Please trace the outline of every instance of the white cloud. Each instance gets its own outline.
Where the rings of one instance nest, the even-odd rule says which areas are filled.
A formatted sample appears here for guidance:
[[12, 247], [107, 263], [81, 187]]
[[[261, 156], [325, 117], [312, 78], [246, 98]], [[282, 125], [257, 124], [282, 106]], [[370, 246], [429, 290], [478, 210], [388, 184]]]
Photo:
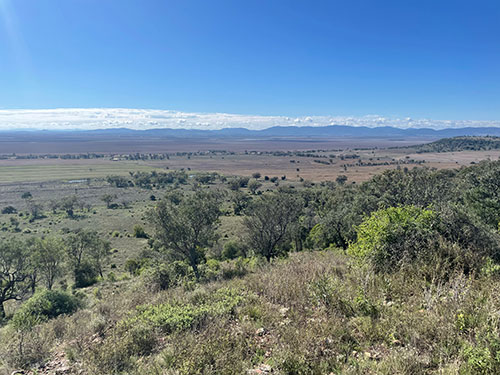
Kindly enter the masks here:
[[176, 128], [213, 130], [217, 129], [241, 127], [257, 130], [277, 126], [317, 126], [340, 125], [375, 127], [379, 126], [392, 126], [402, 128], [432, 128], [436, 129], [470, 127], [500, 127], [500, 121], [481, 121], [465, 120], [459, 121], [401, 118], [393, 118], [374, 115], [360, 117], [344, 116], [310, 116], [298, 117], [245, 115], [218, 113], [190, 113], [168, 110], [130, 109], [117, 108], [103, 109], [75, 109], [13, 110], [0, 110], [0, 130], [17, 129], [46, 129], [55, 130], [78, 129], [100, 129], [124, 127], [134, 129]]

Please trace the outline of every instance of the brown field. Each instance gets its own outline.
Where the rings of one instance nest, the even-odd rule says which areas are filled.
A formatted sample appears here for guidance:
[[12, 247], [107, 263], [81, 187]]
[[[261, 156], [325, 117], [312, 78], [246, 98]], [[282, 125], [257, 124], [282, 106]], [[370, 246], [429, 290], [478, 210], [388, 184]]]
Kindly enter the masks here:
[[[128, 175], [129, 171], [145, 171], [173, 169], [183, 169], [195, 171], [218, 172], [225, 175], [250, 175], [255, 172], [259, 172], [264, 176], [281, 176], [286, 175], [288, 180], [295, 181], [301, 178], [313, 181], [324, 181], [333, 180], [340, 174], [348, 176], [349, 181], [361, 182], [387, 169], [397, 168], [399, 160], [401, 167], [425, 166], [435, 168], [454, 168], [487, 159], [497, 160], [500, 156], [500, 151], [469, 151], [449, 153], [434, 153], [416, 154], [410, 149], [379, 149], [370, 150], [323, 152], [317, 153], [328, 156], [332, 154], [338, 155], [327, 165], [316, 163], [314, 157], [286, 156], [275, 156], [268, 154], [254, 154], [237, 153], [233, 155], [212, 155], [172, 156], [167, 160], [128, 161], [124, 160], [113, 161], [111, 158], [70, 160], [62, 159], [12, 159], [0, 160], [0, 184], [8, 184], [26, 182], [38, 182], [60, 180], [74, 180], [90, 178], [103, 178], [109, 175]], [[353, 165], [359, 160], [371, 162], [376, 163], [391, 163], [387, 165], [377, 165], [367, 166]], [[360, 155], [359, 159], [340, 160], [340, 155], [354, 153]], [[408, 162], [412, 159], [416, 161], [426, 161], [420, 164]], [[316, 159], [330, 162], [328, 158]]]
[[93, 136], [69, 135], [39, 136], [39, 132], [32, 135], [28, 133], [18, 137], [10, 136], [0, 136], [0, 155], [17, 154], [21, 155], [32, 154], [66, 154], [99, 153], [115, 154], [126, 153], [160, 153], [193, 152], [215, 150], [222, 150], [238, 152], [247, 150], [264, 151], [289, 150], [345, 149], [352, 148], [380, 148], [404, 146], [429, 142], [435, 139], [423, 138], [393, 139], [381, 138], [308, 138], [301, 137], [243, 138], [232, 137], [228, 138], [193, 137], [187, 138], [140, 136]]

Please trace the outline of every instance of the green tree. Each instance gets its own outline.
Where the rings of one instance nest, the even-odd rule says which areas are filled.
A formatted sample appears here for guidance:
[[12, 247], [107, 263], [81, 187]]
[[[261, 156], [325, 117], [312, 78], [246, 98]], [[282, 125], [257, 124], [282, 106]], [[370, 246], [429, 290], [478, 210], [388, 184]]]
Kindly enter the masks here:
[[63, 241], [61, 239], [53, 238], [47, 238], [45, 239], [37, 239], [34, 244], [33, 261], [34, 265], [38, 271], [47, 289], [51, 290], [56, 280], [63, 275], [64, 268], [63, 267], [65, 256], [65, 250]]
[[22, 242], [15, 240], [6, 241], [0, 242], [0, 320], [5, 318], [5, 314], [4, 303], [10, 300], [20, 300], [30, 289], [31, 285], [29, 276], [31, 270], [30, 257], [28, 251], [28, 247]]
[[[66, 252], [73, 271], [76, 284], [80, 285], [89, 284], [98, 273], [102, 276], [103, 264], [105, 260], [109, 255], [110, 245], [107, 241], [103, 241], [95, 231], [80, 230], [71, 234], [65, 238]], [[80, 277], [86, 280], [78, 282]]]
[[255, 179], [252, 179], [248, 184], [248, 188], [252, 194], [255, 194], [258, 189], [263, 185]]
[[111, 207], [111, 203], [116, 199], [116, 195], [112, 194], [106, 194], [101, 197], [101, 200], [106, 203], [106, 207], [109, 209]]
[[22, 199], [28, 200], [32, 198], [32, 196], [31, 192], [24, 192], [21, 196]]
[[255, 251], [259, 254], [263, 256], [269, 261], [275, 256], [279, 255], [278, 246], [283, 244], [289, 233], [289, 229], [292, 223], [297, 221], [303, 207], [303, 203], [301, 199], [293, 194], [285, 192], [279, 192], [272, 194], [264, 195], [258, 200], [253, 205], [250, 209], [249, 215], [245, 218], [244, 223], [247, 229], [249, 238], [249, 242]]
[[336, 177], [336, 181], [339, 185], [343, 185], [347, 182], [348, 178], [346, 175], [340, 175]]
[[187, 260], [192, 268], [197, 278], [199, 278], [198, 265], [204, 258], [204, 251], [216, 238], [215, 225], [220, 215], [220, 200], [217, 194], [200, 190], [191, 195], [184, 196], [180, 202], [176, 203], [167, 197], [160, 202], [151, 212], [150, 216], [155, 230], [155, 238], [165, 251], [174, 258]]
[[233, 206], [234, 214], [237, 215], [241, 215], [243, 212], [248, 206], [251, 199], [251, 197], [244, 193], [240, 191], [234, 191], [230, 196], [231, 201]]
[[34, 202], [33, 200], [29, 200], [27, 201], [28, 205], [28, 209], [32, 217], [32, 221], [36, 220], [42, 217], [43, 205], [40, 203]]
[[465, 203], [483, 222], [495, 229], [500, 219], [500, 162], [484, 162], [478, 166], [470, 169], [470, 173], [466, 174], [464, 186], [467, 190], [465, 192]]
[[62, 199], [60, 204], [61, 208], [65, 211], [70, 218], [74, 218], [74, 209], [78, 202], [78, 199], [76, 195], [71, 195], [73, 196], [68, 196]]

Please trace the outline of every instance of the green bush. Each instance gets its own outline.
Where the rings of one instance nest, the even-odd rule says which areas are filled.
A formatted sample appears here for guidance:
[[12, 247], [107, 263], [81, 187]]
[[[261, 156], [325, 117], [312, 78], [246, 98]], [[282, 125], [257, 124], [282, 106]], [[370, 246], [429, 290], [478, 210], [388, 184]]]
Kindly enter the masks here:
[[2, 214], [13, 214], [17, 213], [17, 209], [15, 207], [11, 206], [6, 206], [6, 207], [2, 209]]
[[223, 259], [235, 259], [239, 257], [245, 257], [246, 255], [246, 250], [245, 246], [240, 243], [236, 241], [229, 241], [224, 244], [223, 252], [222, 250], [222, 255]]
[[63, 314], [70, 314], [76, 311], [81, 305], [81, 300], [78, 298], [66, 292], [55, 290], [45, 290], [36, 293], [21, 306], [16, 312], [13, 317], [12, 322], [16, 327], [22, 327], [27, 325], [27, 323], [31, 321], [30, 325], [35, 325], [34, 323], [46, 321]]
[[429, 209], [424, 209], [413, 206], [405, 206], [401, 207], [392, 207], [376, 211], [357, 228], [357, 242], [351, 245], [348, 250], [349, 254], [367, 260], [379, 271], [391, 271], [404, 262], [409, 263], [425, 253], [428, 249], [438, 234], [438, 218], [435, 212]]
[[200, 270], [201, 278], [205, 281], [207, 281], [216, 280], [219, 275], [220, 267], [220, 262], [215, 259], [208, 259], [204, 264], [200, 265]]
[[153, 291], [156, 292], [170, 288], [175, 281], [172, 276], [172, 268], [164, 264], [160, 264], [153, 267], [147, 268], [142, 274], [143, 280], [147, 287]]
[[142, 323], [159, 329], [167, 333], [186, 330], [202, 322], [205, 318], [231, 314], [234, 310], [244, 299], [240, 291], [232, 288], [224, 288], [218, 290], [205, 298], [200, 298], [197, 303], [181, 303], [175, 301], [157, 305], [146, 305], [138, 307], [138, 314], [129, 318], [121, 323], [127, 326], [132, 326]]
[[139, 259], [129, 258], [125, 263], [125, 268], [131, 275], [136, 276], [140, 274], [141, 270], [145, 263], [145, 259]]
[[77, 288], [81, 288], [90, 286], [96, 283], [98, 275], [98, 270], [91, 264], [86, 262], [81, 264], [74, 270], [75, 286]]
[[149, 238], [148, 234], [145, 232], [144, 228], [140, 225], [135, 225], [133, 229], [133, 233], [134, 237], [139, 238], [145, 238], [145, 239]]

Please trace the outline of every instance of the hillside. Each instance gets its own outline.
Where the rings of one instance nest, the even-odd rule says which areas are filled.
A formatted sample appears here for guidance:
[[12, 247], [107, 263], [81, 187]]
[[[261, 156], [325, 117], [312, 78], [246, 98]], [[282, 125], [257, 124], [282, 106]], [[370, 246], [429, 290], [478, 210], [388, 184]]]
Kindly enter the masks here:
[[500, 149], [500, 137], [490, 136], [458, 136], [460, 137], [447, 138], [438, 140], [431, 143], [416, 146], [417, 153], [442, 152], [473, 151], [481, 151], [496, 150]]
[[[87, 189], [60, 198], [40, 194], [43, 185], [31, 185], [32, 191], [16, 191], [18, 199], [2, 209], [0, 245], [0, 315], [0, 374], [77, 374], [184, 374], [497, 374], [500, 370], [500, 346], [498, 322], [500, 275], [500, 161], [487, 161], [452, 171], [423, 168], [389, 170], [361, 184], [351, 184], [344, 178], [322, 183], [287, 181], [286, 177], [269, 179], [256, 172], [252, 178], [180, 171], [131, 173], [127, 176], [110, 176], [104, 181], [86, 180]], [[107, 186], [100, 199], [90, 199], [88, 193], [97, 183]]]

